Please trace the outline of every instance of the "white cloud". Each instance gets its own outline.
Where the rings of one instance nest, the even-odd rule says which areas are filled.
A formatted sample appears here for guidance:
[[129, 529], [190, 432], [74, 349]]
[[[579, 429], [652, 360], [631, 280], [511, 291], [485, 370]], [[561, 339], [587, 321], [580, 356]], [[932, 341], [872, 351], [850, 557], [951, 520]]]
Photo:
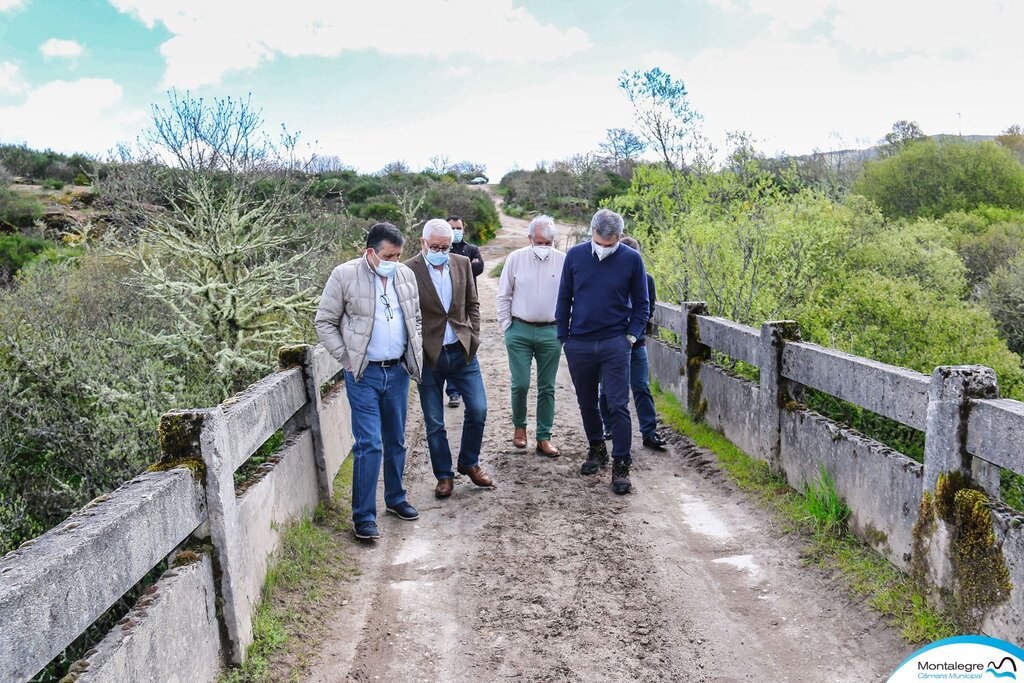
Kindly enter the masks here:
[[119, 11], [135, 15], [150, 29], [161, 23], [173, 36], [160, 47], [167, 64], [163, 85], [187, 88], [218, 83], [226, 73], [256, 67], [279, 56], [337, 56], [346, 51], [374, 50], [384, 54], [442, 58], [465, 54], [487, 61], [508, 61], [518, 63], [553, 60], [587, 49], [590, 45], [587, 35], [578, 28], [564, 29], [541, 23], [524, 8], [514, 6], [514, 0], [420, 0], [416, 2], [372, 2], [350, 3], [333, 0], [293, 0], [284, 4], [276, 0], [252, 0], [240, 11], [238, 4], [205, 0], [110, 0]]
[[0, 96], [5, 95], [14, 95], [23, 92], [27, 87], [27, 85], [20, 75], [20, 70], [18, 65], [12, 62], [0, 62]]
[[456, 66], [450, 67], [444, 71], [442, 75], [445, 79], [454, 80], [465, 79], [472, 75], [474, 71], [471, 66], [462, 65], [460, 66]]
[[21, 7], [26, 4], [27, 0], [0, 0], [0, 12], [5, 12], [12, 11]]
[[628, 125], [630, 117], [629, 103], [616, 87], [617, 70], [593, 73], [563, 73], [550, 81], [521, 87], [497, 88], [493, 91], [459, 98], [459, 111], [446, 110], [428, 117], [407, 119], [399, 122], [376, 121], [371, 111], [364, 120], [350, 120], [341, 125], [322, 124], [304, 128], [310, 139], [317, 138], [321, 153], [339, 155], [344, 161], [364, 171], [375, 171], [394, 159], [403, 159], [414, 168], [426, 167], [431, 156], [441, 153], [453, 159], [487, 163], [489, 176], [496, 179], [512, 167], [531, 168], [540, 160], [555, 160], [586, 151], [593, 151], [604, 138], [607, 128]]
[[73, 59], [81, 56], [84, 52], [84, 47], [79, 43], [73, 40], [68, 40], [52, 38], [40, 45], [40, 52], [47, 58], [60, 58]]
[[75, 81], [53, 81], [31, 91], [21, 104], [0, 108], [0, 139], [10, 142], [23, 142], [35, 148], [51, 148], [62, 151], [106, 152], [119, 142], [133, 138], [146, 118], [146, 111], [126, 109], [122, 104], [123, 90], [120, 85], [109, 79], [86, 78]]

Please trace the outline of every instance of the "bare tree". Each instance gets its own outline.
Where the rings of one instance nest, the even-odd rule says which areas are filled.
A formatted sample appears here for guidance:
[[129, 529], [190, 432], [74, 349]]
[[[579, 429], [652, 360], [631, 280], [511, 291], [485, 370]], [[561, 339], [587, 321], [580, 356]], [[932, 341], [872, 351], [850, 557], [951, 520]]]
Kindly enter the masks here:
[[623, 177], [628, 179], [632, 166], [637, 158], [646, 148], [646, 143], [637, 136], [633, 131], [622, 128], [611, 128], [606, 130], [606, 141], [600, 144], [599, 149], [609, 161], [614, 171]]
[[453, 171], [453, 166], [450, 158], [446, 155], [436, 155], [429, 158], [429, 165], [426, 170], [438, 175], [442, 175]]
[[416, 216], [424, 204], [427, 192], [425, 188], [418, 188], [408, 184], [403, 184], [390, 188], [389, 192], [394, 199], [402, 218], [400, 228], [406, 233], [407, 237], [412, 236], [413, 231], [423, 222], [416, 220]]
[[387, 163], [377, 174], [381, 176], [396, 175], [402, 175], [409, 174], [411, 170], [407, 163], [403, 160], [396, 160]]

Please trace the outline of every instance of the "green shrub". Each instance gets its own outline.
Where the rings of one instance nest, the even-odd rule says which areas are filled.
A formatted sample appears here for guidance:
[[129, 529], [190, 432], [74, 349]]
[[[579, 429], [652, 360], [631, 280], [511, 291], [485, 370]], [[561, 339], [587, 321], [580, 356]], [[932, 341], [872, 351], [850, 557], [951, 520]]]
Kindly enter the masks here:
[[983, 206], [1017, 210], [1024, 209], [1024, 168], [1010, 151], [991, 142], [973, 143], [956, 140], [928, 140], [909, 144], [899, 153], [883, 160], [867, 162], [861, 176], [854, 185], [854, 191], [872, 199], [888, 217], [939, 217], [953, 211], [968, 211]]
[[55, 179], [45, 179], [39, 184], [43, 187], [54, 190], [60, 190], [65, 186], [65, 182]]
[[126, 284], [131, 272], [122, 260], [89, 254], [73, 263], [40, 266], [25, 270], [16, 289], [0, 294], [0, 421], [0, 554], [44, 531], [93, 498], [111, 490], [138, 473], [157, 458], [156, 426], [160, 415], [169, 409], [214, 405], [218, 399], [201, 367], [177, 366], [153, 352], [144, 335], [170, 329], [170, 314], [165, 308], [140, 296], [135, 288]]
[[50, 242], [16, 235], [0, 235], [0, 273], [7, 273], [9, 277], [13, 277], [26, 265], [51, 246]]
[[42, 204], [34, 197], [17, 191], [0, 188], [0, 231], [4, 228], [15, 230], [32, 226], [35, 221], [41, 218], [44, 212]]

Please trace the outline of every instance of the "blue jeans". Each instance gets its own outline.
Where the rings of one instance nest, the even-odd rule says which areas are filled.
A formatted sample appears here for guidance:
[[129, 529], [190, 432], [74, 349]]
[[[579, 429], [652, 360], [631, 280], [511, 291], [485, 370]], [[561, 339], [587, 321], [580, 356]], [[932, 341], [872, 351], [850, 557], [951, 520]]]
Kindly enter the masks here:
[[436, 366], [424, 365], [419, 391], [421, 407], [424, 416], [429, 450], [433, 472], [438, 480], [455, 478], [452, 468], [452, 456], [444, 423], [443, 387], [446, 381], [462, 396], [465, 410], [461, 441], [457, 464], [459, 468], [473, 468], [479, 461], [487, 410], [485, 390], [477, 357], [467, 362], [462, 348], [442, 349]]
[[356, 381], [352, 373], [345, 371], [345, 388], [351, 410], [354, 444], [353, 448], [352, 517], [354, 522], [374, 521], [376, 517], [376, 497], [378, 477], [383, 462], [386, 506], [392, 507], [407, 500], [402, 481], [406, 456], [404, 437], [409, 389], [409, 374], [402, 364], [383, 368], [379, 365], [369, 364], [360, 381]]
[[603, 425], [599, 401], [599, 385], [604, 381], [613, 437], [612, 458], [622, 458], [627, 464], [631, 463], [631, 444], [632, 434], [631, 421], [628, 406], [631, 347], [625, 334], [598, 341], [585, 341], [569, 339], [563, 348], [577, 396], [585, 433], [591, 443], [603, 441]]
[[[641, 434], [645, 438], [656, 430], [656, 412], [654, 399], [649, 386], [649, 364], [646, 346], [632, 348], [630, 367], [630, 388], [632, 392]], [[602, 383], [601, 390], [600, 404], [603, 422], [607, 426], [611, 424], [611, 417], [604, 392], [604, 383]]]

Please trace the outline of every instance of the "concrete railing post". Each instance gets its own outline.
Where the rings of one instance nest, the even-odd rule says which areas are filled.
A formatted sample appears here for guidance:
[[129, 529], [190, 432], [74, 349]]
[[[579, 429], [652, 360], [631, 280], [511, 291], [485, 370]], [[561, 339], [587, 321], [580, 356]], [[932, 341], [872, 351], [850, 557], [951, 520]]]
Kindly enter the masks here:
[[333, 497], [333, 479], [329, 474], [325, 454], [325, 447], [320, 418], [322, 409], [320, 389], [317, 383], [313, 366], [314, 347], [307, 345], [282, 348], [279, 352], [279, 364], [282, 369], [299, 366], [302, 370], [307, 396], [307, 404], [289, 422], [285, 429], [288, 432], [308, 428], [312, 436], [318, 488], [320, 501], [326, 505]]
[[171, 411], [162, 416], [160, 426], [161, 446], [165, 453], [171, 450], [178, 458], [201, 459], [204, 466], [208, 519], [210, 538], [214, 548], [218, 590], [221, 603], [220, 617], [230, 645], [230, 659], [236, 663], [241, 663], [252, 640], [251, 618], [252, 606], [244, 603], [240, 589], [235, 586], [242, 575], [244, 559], [243, 540], [239, 524], [234, 481], [234, 469], [226, 455], [231, 453], [220, 407], [211, 409]]
[[924, 486], [926, 491], [934, 491], [940, 474], [947, 472], [959, 471], [970, 476], [993, 497], [998, 497], [1000, 478], [999, 468], [969, 455], [966, 448], [967, 415], [971, 399], [985, 399], [998, 398], [998, 387], [995, 373], [992, 369], [982, 366], [940, 366], [933, 371], [929, 387], [927, 408], [924, 471]]
[[761, 328], [760, 343], [758, 354], [760, 389], [758, 396], [759, 426], [762, 456], [775, 474], [782, 472], [781, 453], [781, 415], [785, 403], [793, 398], [787, 382], [782, 375], [782, 357], [785, 341], [800, 341], [800, 326], [794, 321], [773, 321], [763, 323]]
[[707, 314], [707, 307], [705, 302], [681, 302], [683, 335], [681, 342], [686, 382], [685, 398], [687, 411], [698, 421], [702, 420], [706, 409], [706, 404], [703, 399], [703, 388], [700, 377], [702, 365], [710, 356], [710, 350], [700, 342], [697, 316]]

